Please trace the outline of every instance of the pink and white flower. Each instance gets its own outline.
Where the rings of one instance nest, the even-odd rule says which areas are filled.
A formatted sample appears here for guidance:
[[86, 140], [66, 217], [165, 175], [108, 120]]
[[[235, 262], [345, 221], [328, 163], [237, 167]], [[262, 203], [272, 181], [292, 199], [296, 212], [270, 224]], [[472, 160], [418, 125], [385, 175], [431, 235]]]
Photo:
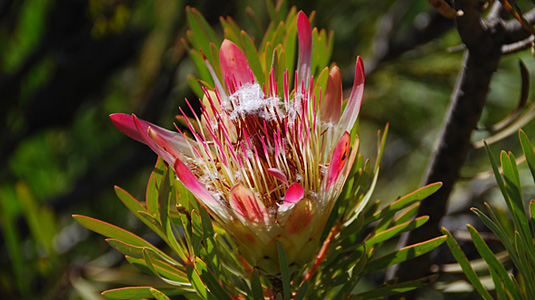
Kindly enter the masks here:
[[340, 193], [357, 153], [356, 137], [352, 148], [350, 132], [358, 116], [363, 94], [364, 74], [362, 60], [358, 57], [352, 91], [344, 108], [340, 70], [336, 66], [331, 69], [327, 84], [319, 100], [314, 97], [310, 66], [312, 55], [312, 32], [309, 20], [301, 11], [297, 17], [299, 56], [295, 82], [291, 90], [287, 70], [285, 74], [283, 95], [277, 94], [276, 80], [272, 71], [267, 87], [261, 87], [253, 75], [248, 60], [240, 48], [229, 40], [223, 41], [220, 50], [221, 83], [207, 60], [216, 87], [214, 92], [205, 88], [205, 95], [201, 102], [202, 112], [191, 120], [181, 111], [190, 132], [186, 133], [177, 127], [178, 132], [173, 132], [139, 119], [135, 115], [115, 114], [110, 116], [115, 125], [125, 134], [149, 146], [173, 168], [178, 178], [233, 238], [240, 247], [239, 251], [249, 263], [271, 274], [279, 273], [277, 243], [283, 244], [289, 264], [303, 265], [311, 261], [319, 246], [319, 239], [334, 203]]

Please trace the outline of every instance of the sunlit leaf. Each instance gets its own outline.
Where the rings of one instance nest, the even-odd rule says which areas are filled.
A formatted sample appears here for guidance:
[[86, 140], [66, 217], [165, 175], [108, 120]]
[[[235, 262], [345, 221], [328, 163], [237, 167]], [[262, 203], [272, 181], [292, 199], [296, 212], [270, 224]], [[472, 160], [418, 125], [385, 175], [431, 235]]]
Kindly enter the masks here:
[[170, 298], [168, 297], [162, 292], [154, 288], [150, 288], [149, 291], [155, 299], [160, 300], [170, 300]]
[[233, 300], [228, 294], [222, 287], [218, 281], [210, 271], [207, 266], [200, 258], [196, 258], [194, 264], [195, 262], [195, 268], [199, 274], [200, 278], [205, 282], [210, 291], [210, 293], [214, 295], [216, 299], [227, 300]]
[[387, 240], [404, 232], [416, 229], [424, 224], [429, 220], [429, 216], [423, 216], [415, 219], [415, 220], [404, 223], [390, 228], [373, 236], [365, 241], [365, 247], [369, 247], [375, 244], [381, 243]]
[[[102, 295], [110, 299], [128, 299], [149, 298], [153, 298], [153, 294], [149, 290], [153, 288], [149, 286], [138, 286], [134, 287], [125, 287], [114, 289], [107, 290], [102, 293]], [[185, 293], [179, 289], [160, 289], [159, 290], [167, 295], [178, 295]]]
[[366, 223], [370, 223], [374, 221], [389, 215], [397, 212], [404, 208], [409, 206], [417, 202], [426, 198], [430, 195], [437, 191], [442, 185], [442, 183], [438, 182], [436, 183], [430, 184], [415, 191], [397, 200], [391, 204], [375, 214], [368, 220], [366, 220]]
[[471, 283], [479, 294], [486, 300], [492, 300], [492, 297], [483, 285], [479, 279], [476, 273], [472, 267], [469, 261], [460, 247], [451, 234], [446, 228], [442, 228], [442, 233], [448, 236], [447, 243], [453, 255], [457, 261], [460, 265], [467, 278]]
[[392, 253], [386, 255], [377, 259], [370, 261], [366, 266], [364, 272], [366, 274], [375, 271], [380, 270], [392, 265], [406, 261], [424, 254], [434, 249], [440, 245], [447, 240], [447, 236], [441, 236], [423, 242], [407, 246]]

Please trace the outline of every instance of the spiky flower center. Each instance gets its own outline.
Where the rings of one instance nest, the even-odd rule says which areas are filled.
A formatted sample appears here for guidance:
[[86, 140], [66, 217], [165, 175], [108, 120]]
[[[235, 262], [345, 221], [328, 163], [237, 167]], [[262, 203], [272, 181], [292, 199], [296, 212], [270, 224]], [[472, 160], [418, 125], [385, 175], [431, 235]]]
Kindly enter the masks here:
[[205, 90], [205, 100], [203, 104], [201, 117], [195, 116], [197, 122], [191, 122], [188, 118], [184, 118], [197, 143], [190, 145], [195, 156], [189, 159], [190, 169], [216, 198], [228, 203], [227, 195], [232, 187], [239, 183], [246, 185], [264, 204], [270, 212], [275, 212], [283, 199], [289, 183], [298, 183], [302, 185], [308, 198], [315, 198], [320, 189], [326, 162], [322, 159], [320, 135], [319, 129], [316, 125], [316, 101], [310, 89], [305, 90], [303, 83], [296, 92], [289, 93], [288, 73], [285, 74], [282, 98], [277, 95], [277, 87], [273, 76], [270, 76], [268, 92], [257, 83], [250, 83], [230, 85], [231, 95], [227, 96], [221, 94], [217, 89], [215, 93]]

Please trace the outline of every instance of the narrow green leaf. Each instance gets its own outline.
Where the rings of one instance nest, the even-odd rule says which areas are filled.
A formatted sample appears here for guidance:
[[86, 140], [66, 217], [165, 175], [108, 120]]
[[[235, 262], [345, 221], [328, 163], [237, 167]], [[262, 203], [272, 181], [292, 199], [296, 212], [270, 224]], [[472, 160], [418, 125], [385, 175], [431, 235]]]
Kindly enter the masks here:
[[277, 243], [278, 248], [279, 262], [281, 270], [281, 278], [283, 287], [284, 297], [285, 300], [289, 300], [290, 298], [291, 293], [290, 288], [290, 276], [288, 264], [286, 256], [283, 248], [281, 244]]
[[241, 31], [241, 39], [244, 46], [244, 52], [246, 56], [255, 77], [259, 82], [261, 87], [264, 82], [264, 73], [262, 69], [257, 50], [251, 38], [245, 31]]
[[438, 182], [436, 183], [430, 184], [419, 189], [397, 200], [391, 204], [380, 211], [374, 214], [372, 217], [365, 221], [366, 225], [370, 223], [384, 217], [397, 212], [404, 208], [409, 206], [416, 202], [417, 202], [426, 198], [438, 190], [442, 185], [442, 183]]
[[190, 87], [198, 98], [202, 99], [204, 96], [204, 92], [200, 83], [199, 84], [199, 79], [194, 76], [190, 74], [190, 75], [187, 76], [187, 80]]
[[418, 212], [419, 206], [420, 208], [420, 203], [416, 203], [408, 209], [396, 218], [393, 220], [392, 225], [398, 225], [406, 222], [412, 219]]
[[[107, 290], [101, 293], [102, 295], [110, 299], [133, 299], [148, 298], [152, 298], [153, 294], [149, 290], [153, 288], [149, 286], [136, 286], [134, 287], [125, 287]], [[184, 292], [179, 289], [172, 289], [166, 288], [168, 289], [159, 289], [164, 293], [171, 296], [176, 295], [184, 294]]]
[[196, 257], [194, 262], [195, 268], [203, 281], [209, 289], [211, 294], [212, 294], [219, 300], [233, 300], [228, 294], [222, 287], [215, 277], [210, 271], [207, 266], [200, 258]]
[[[192, 50], [189, 50], [189, 56], [191, 59], [198, 73], [198, 75], [201, 81], [206, 82], [207, 85], [212, 89], [215, 85], [212, 77], [201, 53], [194, 49], [190, 49]], [[203, 91], [200, 98], [204, 95]]]
[[129, 244], [125, 243], [122, 241], [115, 239], [108, 238], [106, 241], [110, 246], [118, 251], [123, 254], [126, 255], [136, 258], [143, 258], [143, 247], [134, 246]]
[[374, 299], [383, 298], [388, 296], [411, 291], [428, 285], [434, 281], [439, 275], [435, 275], [401, 283], [388, 285], [379, 287], [372, 290], [360, 293], [357, 295], [352, 296], [348, 299]]
[[234, 20], [230, 17], [220, 17], [220, 22], [224, 30], [225, 38], [233, 42], [241, 48], [243, 48], [242, 40], [240, 38], [240, 32], [241, 30]]
[[170, 261], [174, 260], [148, 242], [136, 235], [119, 227], [103, 221], [85, 216], [79, 215], [73, 215], [74, 219], [83, 226], [97, 233], [110, 238], [119, 240], [127, 244], [140, 247], [145, 247], [153, 250]]
[[210, 238], [214, 236], [214, 232], [211, 219], [210, 216], [206, 210], [207, 209], [202, 208], [198, 211], [200, 211], [200, 215], [201, 219], [203, 232], [204, 238]]
[[305, 281], [303, 281], [297, 292], [295, 297], [294, 300], [301, 300], [305, 299], [306, 294], [307, 294], [309, 283], [309, 281], [307, 280]]
[[156, 164], [152, 172], [147, 186], [146, 197], [146, 204], [147, 210], [152, 217], [159, 222], [159, 198], [161, 197], [160, 192], [162, 181], [167, 175], [169, 168], [165, 165], [164, 160], [158, 157]]
[[191, 222], [192, 232], [191, 241], [193, 249], [195, 255], [199, 255], [200, 253], [200, 249], [204, 234], [203, 233], [201, 217], [197, 211], [193, 210], [191, 213]]
[[496, 271], [501, 280], [504, 284], [505, 288], [512, 293], [515, 297], [515, 299], [520, 299], [520, 291], [518, 285], [510, 276], [505, 268], [490, 249], [481, 237], [475, 228], [468, 224], [467, 227], [471, 236], [475, 246], [478, 251], [482, 257], [488, 263], [489, 267]]
[[[497, 221], [494, 221], [477, 208], [471, 208], [471, 212], [472, 211], [480, 218], [487, 228], [489, 228], [500, 240], [505, 247], [511, 258], [514, 264], [521, 269], [523, 268], [519, 261], [514, 245], [512, 244], [503, 227]], [[489, 211], [493, 214], [489, 206]]]
[[150, 288], [149, 290], [153, 297], [158, 300], [170, 300], [170, 298], [168, 297], [162, 292], [154, 288]]
[[153, 245], [136, 235], [119, 227], [103, 221], [89, 217], [80, 215], [73, 215], [74, 219], [83, 226], [95, 232], [110, 238], [116, 239], [135, 246], [155, 248]]
[[506, 292], [505, 292], [503, 283], [497, 273], [491, 268], [489, 268], [489, 272], [493, 281], [494, 285], [494, 289], [495, 289], [498, 300], [504, 300], [509, 299], [507, 296]]
[[486, 142], [484, 142], [486, 151], [489, 158], [494, 175], [498, 185], [502, 193], [506, 200], [506, 202], [509, 206], [508, 195], [506, 191], [504, 182], [500, 173], [497, 161], [492, 152], [489, 146]]
[[275, 8], [275, 4], [274, 6], [275, 1], [267, 0], [266, 1], [266, 5], [269, 17], [272, 22], [279, 23], [277, 22], [281, 21], [280, 17]]
[[365, 247], [367, 248], [375, 244], [381, 243], [387, 240], [404, 232], [416, 229], [424, 224], [429, 220], [429, 216], [423, 216], [411, 221], [392, 227], [385, 231], [379, 233], [373, 236], [365, 241]]
[[187, 266], [187, 272], [189, 280], [194, 288], [198, 294], [202, 299], [207, 299], [208, 295], [208, 292], [206, 287], [202, 281], [198, 273], [194, 270], [192, 266], [188, 265]]
[[519, 130], [519, 137], [524, 154], [531, 173], [534, 181], [535, 181], [535, 153], [533, 147], [530, 142], [527, 136], [523, 130]]
[[467, 278], [471, 283], [476, 290], [484, 299], [489, 300], [494, 300], [490, 294], [483, 285], [480, 280], [464, 253], [454, 238], [448, 230], [442, 227], [442, 232], [448, 237], [447, 242], [448, 247], [449, 246], [450, 250], [457, 261], [461, 267]]
[[440, 245], [447, 240], [447, 236], [441, 236], [423, 242], [407, 246], [394, 252], [369, 262], [365, 267], [364, 274], [383, 269], [389, 266], [406, 261], [424, 254], [434, 249]]
[[129, 256], [125, 256], [126, 260], [131, 264], [137, 267], [143, 271], [148, 273], [152, 273], [168, 284], [179, 287], [185, 291], [193, 291], [192, 286], [185, 272], [157, 258], [154, 254], [154, 252], [146, 248], [145, 249], [148, 254], [146, 261], [144, 256], [143, 258], [139, 259]]
[[200, 12], [194, 8], [186, 7], [186, 17], [188, 25], [192, 33], [188, 38], [195, 48], [200, 49], [205, 53], [210, 53], [210, 42], [217, 42], [217, 39], [215, 33], [211, 27], [206, 21]]
[[264, 300], [263, 291], [263, 290], [258, 272], [255, 268], [251, 275], [251, 285], [252, 295], [252, 299], [257, 300]]

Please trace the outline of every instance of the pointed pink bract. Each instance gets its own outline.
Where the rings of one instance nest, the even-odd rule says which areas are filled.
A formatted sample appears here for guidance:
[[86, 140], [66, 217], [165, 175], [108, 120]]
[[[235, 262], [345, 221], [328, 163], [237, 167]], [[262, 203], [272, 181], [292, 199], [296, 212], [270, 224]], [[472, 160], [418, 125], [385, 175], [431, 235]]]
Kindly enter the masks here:
[[297, 82], [300, 86], [304, 81], [305, 87], [308, 83], [308, 78], [310, 75], [311, 70], [312, 46], [312, 31], [309, 19], [303, 11], [300, 11], [297, 18], [298, 39], [299, 43], [299, 54], [298, 61], [297, 78]]
[[242, 184], [236, 184], [230, 191], [229, 203], [232, 209], [245, 219], [245, 220], [257, 223], [267, 223], [270, 221], [268, 212], [265, 206], [262, 201], [257, 198], [251, 190]]
[[212, 211], [221, 214], [224, 207], [216, 200], [203, 184], [201, 184], [195, 176], [187, 166], [183, 162], [178, 159], [176, 159], [174, 163], [174, 170], [178, 178], [186, 188], [192, 192], [192, 194], [196, 197]]
[[340, 121], [340, 124], [343, 130], [350, 131], [353, 127], [358, 115], [362, 101], [364, 89], [364, 80], [365, 82], [364, 68], [362, 60], [359, 55], [357, 59], [355, 75], [352, 91], [349, 98], [348, 103], [344, 111]]
[[285, 195], [283, 204], [284, 206], [288, 206], [292, 205], [296, 203], [304, 197], [304, 188], [298, 183], [292, 183], [287, 190]]
[[349, 132], [345, 131], [335, 147], [333, 153], [328, 170], [326, 180], [326, 184], [325, 186], [326, 190], [330, 190], [336, 183], [347, 161], [349, 155], [349, 151], [351, 139]]
[[320, 112], [320, 116], [322, 121], [330, 123], [337, 124], [340, 118], [342, 102], [342, 80], [340, 70], [338, 66], [334, 66], [331, 70], [329, 76], [326, 89], [325, 96], [322, 100], [321, 105]]
[[254, 83], [254, 78], [252, 75], [250, 66], [246, 57], [240, 48], [230, 41], [225, 39], [222, 44], [220, 50], [220, 64], [223, 77], [224, 80], [227, 81], [227, 88], [229, 82], [231, 83], [235, 82], [239, 86], [243, 85], [247, 83]]
[[274, 168], [268, 168], [267, 171], [268, 173], [276, 178], [281, 181], [287, 184], [288, 184], [288, 181], [285, 175], [280, 169]]

